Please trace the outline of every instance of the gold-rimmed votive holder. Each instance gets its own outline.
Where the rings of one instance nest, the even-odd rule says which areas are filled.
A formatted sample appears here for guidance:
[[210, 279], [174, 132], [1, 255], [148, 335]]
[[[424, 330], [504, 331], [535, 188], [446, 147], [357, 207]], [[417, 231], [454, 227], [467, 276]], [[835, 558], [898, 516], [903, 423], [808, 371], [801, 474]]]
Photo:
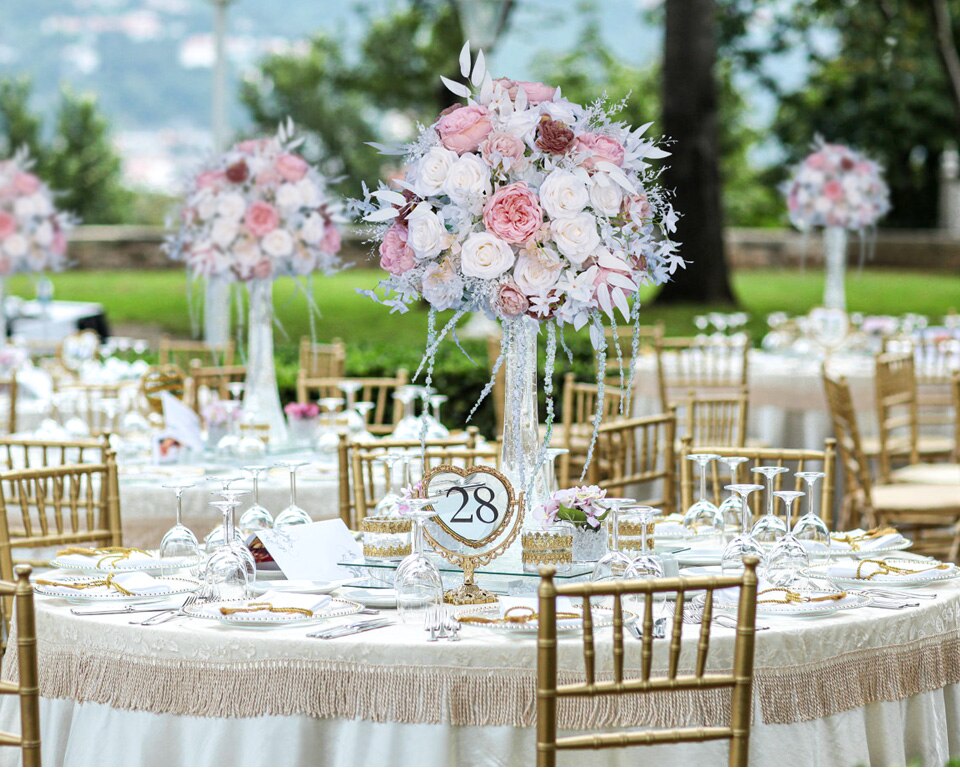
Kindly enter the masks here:
[[534, 530], [524, 530], [521, 534], [521, 550], [523, 570], [527, 572], [537, 572], [541, 566], [554, 566], [559, 573], [569, 570], [573, 563], [573, 534], [570, 527], [561, 522]]
[[394, 560], [401, 559], [411, 554], [411, 522], [409, 518], [391, 516], [387, 517], [368, 516], [362, 520], [361, 525], [363, 551], [365, 559], [378, 560]]

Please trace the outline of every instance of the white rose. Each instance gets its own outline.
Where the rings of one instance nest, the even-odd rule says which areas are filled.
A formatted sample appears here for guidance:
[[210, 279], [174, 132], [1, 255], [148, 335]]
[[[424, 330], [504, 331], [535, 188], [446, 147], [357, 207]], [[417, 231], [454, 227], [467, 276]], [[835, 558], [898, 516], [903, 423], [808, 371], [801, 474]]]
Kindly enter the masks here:
[[49, 221], [44, 221], [36, 229], [33, 236], [34, 242], [38, 245], [44, 247], [49, 246], [53, 239], [53, 229]]
[[36, 214], [34, 201], [32, 197], [20, 197], [14, 201], [14, 214], [21, 220], [26, 220], [31, 218]]
[[594, 209], [599, 213], [608, 217], [614, 217], [620, 213], [623, 195], [620, 186], [609, 176], [601, 172], [592, 177], [589, 188], [589, 199]]
[[298, 186], [294, 184], [287, 183], [280, 186], [277, 192], [276, 198], [276, 202], [279, 209], [287, 211], [293, 211], [299, 209], [303, 204], [303, 199]]
[[258, 242], [254, 239], [246, 239], [238, 242], [231, 250], [231, 255], [240, 269], [250, 271], [262, 260], [262, 254]]
[[262, 238], [261, 245], [264, 252], [276, 258], [284, 257], [289, 255], [293, 249], [293, 240], [289, 232], [283, 229], [274, 229]]
[[575, 216], [588, 205], [589, 197], [586, 185], [582, 180], [573, 174], [564, 170], [556, 169], [547, 176], [541, 185], [539, 193], [541, 204], [552, 219]]
[[214, 220], [211, 230], [211, 238], [214, 243], [221, 248], [226, 249], [234, 240], [238, 233], [238, 222], [224, 218], [218, 218]]
[[313, 272], [316, 268], [316, 260], [314, 256], [307, 252], [299, 252], [294, 254], [290, 263], [292, 272], [297, 275], [307, 275]]
[[407, 243], [418, 259], [433, 258], [440, 254], [448, 245], [448, 234], [443, 222], [427, 203], [421, 201], [409, 215], [407, 220], [408, 236]]
[[551, 290], [559, 278], [563, 267], [563, 263], [557, 252], [550, 248], [544, 247], [533, 250], [521, 249], [513, 271], [513, 279], [522, 292], [528, 296], [539, 296]]
[[483, 279], [493, 279], [507, 271], [513, 266], [515, 259], [512, 249], [507, 242], [488, 232], [472, 233], [463, 243], [461, 249], [461, 269], [465, 275]]
[[198, 217], [203, 221], [207, 221], [211, 219], [215, 216], [217, 209], [217, 198], [209, 192], [204, 192], [202, 197], [196, 207]]
[[323, 218], [317, 213], [312, 213], [304, 222], [300, 230], [300, 237], [306, 243], [312, 245], [317, 245], [322, 241], [325, 233], [325, 224]]
[[415, 184], [419, 193], [425, 196], [431, 196], [440, 193], [449, 170], [458, 159], [458, 155], [452, 151], [439, 146], [433, 148], [418, 161], [416, 171]]
[[567, 218], [556, 218], [551, 223], [551, 232], [554, 240], [560, 252], [569, 259], [576, 264], [582, 263], [594, 250], [600, 242], [595, 218], [590, 213], [580, 213], [579, 215]]
[[24, 255], [27, 251], [29, 246], [27, 241], [21, 233], [16, 233], [9, 236], [4, 240], [2, 245], [4, 253], [11, 257], [18, 258]]
[[41, 216], [45, 216], [50, 215], [53, 211], [53, 207], [52, 200], [47, 197], [42, 191], [38, 191], [28, 198], [33, 201], [33, 210], [36, 215]]
[[303, 206], [310, 208], [317, 208], [321, 203], [321, 193], [319, 187], [307, 177], [305, 177], [295, 184], [300, 194]]
[[477, 154], [464, 154], [451, 166], [443, 183], [443, 189], [453, 202], [461, 205], [468, 204], [490, 191], [490, 168]]
[[422, 282], [422, 293], [425, 300], [439, 311], [456, 308], [459, 304], [463, 295], [463, 282], [450, 263], [446, 262], [442, 265], [435, 263], [429, 263], [424, 272]]
[[246, 203], [244, 197], [240, 194], [236, 192], [231, 192], [221, 195], [216, 201], [216, 213], [224, 219], [231, 221], [238, 222], [244, 217], [246, 209]]

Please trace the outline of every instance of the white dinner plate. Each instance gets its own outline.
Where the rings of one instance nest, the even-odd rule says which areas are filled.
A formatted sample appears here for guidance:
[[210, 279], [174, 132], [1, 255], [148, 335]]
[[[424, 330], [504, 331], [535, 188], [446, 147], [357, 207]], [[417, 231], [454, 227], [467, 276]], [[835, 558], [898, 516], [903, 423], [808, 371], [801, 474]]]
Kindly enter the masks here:
[[[104, 587], [97, 588], [73, 589], [60, 586], [34, 583], [34, 591], [40, 595], [80, 602], [135, 602], [161, 599], [194, 591], [201, 585], [197, 580], [175, 577], [163, 577], [162, 582], [170, 587], [168, 591], [127, 595], [113, 589]], [[93, 576], [74, 576], [57, 578], [57, 582], [79, 583], [105, 579], [105, 575], [95, 575]]]
[[[830, 553], [831, 558], [838, 558], [847, 557], [860, 558], [879, 555], [887, 553], [905, 550], [911, 547], [913, 543], [910, 539], [901, 536], [898, 541], [884, 547], [864, 550], [851, 550], [849, 546], [844, 543], [833, 541], [831, 542]], [[825, 554], [819, 553], [811, 553], [808, 546], [808, 553], [814, 558], [825, 558]]]
[[[533, 635], [537, 634], [539, 629], [538, 619], [525, 622], [517, 623], [504, 623], [500, 622], [486, 623], [463, 622], [463, 625], [497, 632], [514, 634]], [[598, 629], [609, 628], [613, 622], [613, 611], [605, 607], [592, 607], [594, 633]], [[492, 610], [487, 606], [481, 605], [476, 607], [464, 607], [458, 608], [455, 617], [459, 620], [465, 616], [478, 615], [489, 618], [494, 618], [498, 615], [498, 610]], [[581, 616], [576, 618], [556, 618], [557, 633], [575, 633], [583, 630], [583, 620]], [[625, 624], [635, 621], [638, 617], [634, 611], [623, 609], [623, 619]]]
[[316, 594], [329, 594], [345, 583], [344, 579], [332, 581], [310, 580], [290, 580], [286, 579], [274, 580], [267, 580], [261, 579], [261, 571], [257, 570], [257, 581], [249, 585], [250, 591], [261, 594], [271, 591], [293, 593]]
[[273, 628], [313, 624], [331, 618], [355, 614], [363, 608], [360, 604], [333, 597], [328, 606], [311, 616], [295, 613], [276, 613], [256, 612], [225, 615], [220, 611], [221, 606], [238, 607], [253, 601], [249, 599], [199, 603], [186, 607], [184, 611], [188, 616], [204, 619], [218, 621], [226, 625], [244, 628]]
[[104, 554], [93, 556], [74, 554], [59, 556], [50, 561], [50, 566], [60, 569], [97, 574], [103, 572], [133, 571], [162, 572], [185, 569], [198, 566], [200, 559], [160, 559], [158, 550], [149, 550], [142, 553], [135, 553], [126, 558]]
[[[936, 562], [944, 564], [947, 568], [919, 578], [911, 574], [891, 574], [877, 575], [868, 579], [831, 576], [827, 566], [813, 567], [805, 573], [811, 578], [824, 579], [843, 587], [856, 587], [895, 588], [918, 587], [954, 579], [960, 576], [960, 568], [950, 562]], [[918, 571], [930, 570], [933, 564], [922, 560], [896, 557], [892, 558], [880, 557], [891, 564], [904, 569], [914, 569]]]
[[397, 607], [397, 591], [392, 588], [365, 588], [345, 587], [340, 589], [340, 595], [348, 600], [360, 603], [364, 606], [385, 609], [392, 609]]

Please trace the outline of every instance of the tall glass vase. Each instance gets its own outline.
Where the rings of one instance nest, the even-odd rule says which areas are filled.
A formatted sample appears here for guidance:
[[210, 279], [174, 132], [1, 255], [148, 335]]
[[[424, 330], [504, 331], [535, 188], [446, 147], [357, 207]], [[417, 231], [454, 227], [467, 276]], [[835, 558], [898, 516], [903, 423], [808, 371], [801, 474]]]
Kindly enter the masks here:
[[536, 525], [533, 515], [533, 510], [548, 498], [543, 468], [537, 469], [539, 446], [537, 348], [538, 327], [536, 322], [525, 315], [515, 320], [503, 321], [506, 352], [505, 371], [505, 401], [501, 469], [517, 491], [525, 490], [525, 504], [524, 527], [530, 528]]
[[847, 232], [845, 228], [836, 226], [825, 227], [824, 233], [825, 273], [825, 284], [823, 306], [829, 309], [846, 310], [845, 291], [845, 274], [847, 254]]
[[275, 446], [286, 441], [287, 431], [280, 401], [275, 370], [273, 332], [272, 279], [254, 279], [247, 283], [249, 298], [247, 371], [243, 403], [244, 416], [257, 424], [268, 424], [270, 428], [270, 445]]
[[211, 346], [224, 346], [230, 338], [230, 278], [213, 276], [206, 279], [204, 305], [204, 342]]

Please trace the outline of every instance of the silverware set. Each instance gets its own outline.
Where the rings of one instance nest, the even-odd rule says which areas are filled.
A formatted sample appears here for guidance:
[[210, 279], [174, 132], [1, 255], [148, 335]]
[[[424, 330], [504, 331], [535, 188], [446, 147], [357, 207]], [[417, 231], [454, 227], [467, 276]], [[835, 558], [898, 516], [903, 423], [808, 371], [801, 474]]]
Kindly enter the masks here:
[[359, 621], [347, 624], [342, 624], [307, 633], [307, 637], [322, 639], [327, 640], [360, 633], [394, 625], [397, 622], [390, 618], [376, 618], [372, 619]]
[[446, 639], [450, 642], [460, 641], [460, 634], [461, 624], [454, 616], [453, 606], [447, 605], [440, 605], [431, 608], [427, 611], [424, 624], [424, 630], [428, 633], [427, 642], [436, 642], [441, 639]]
[[131, 624], [137, 624], [143, 626], [150, 626], [157, 625], [187, 614], [186, 611], [188, 607], [200, 603], [205, 603], [214, 602], [218, 600], [216, 593], [211, 591], [195, 591], [189, 595], [179, 607], [168, 610], [149, 617], [145, 620], [139, 621], [131, 620]]

